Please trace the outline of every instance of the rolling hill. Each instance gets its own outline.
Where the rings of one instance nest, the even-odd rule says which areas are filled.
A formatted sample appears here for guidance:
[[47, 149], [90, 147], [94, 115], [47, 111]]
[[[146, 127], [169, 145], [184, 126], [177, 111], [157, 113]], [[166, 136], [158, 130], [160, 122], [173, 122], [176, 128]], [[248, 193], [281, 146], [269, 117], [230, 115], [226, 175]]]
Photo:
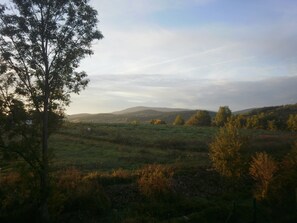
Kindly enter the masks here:
[[[149, 123], [153, 119], [159, 119], [163, 120], [167, 123], [172, 123], [177, 115], [181, 115], [184, 120], [188, 120], [193, 114], [200, 110], [194, 110], [175, 108], [169, 108], [147, 107], [135, 107], [111, 113], [107, 113], [91, 114], [86, 113], [71, 115], [67, 116], [67, 119], [72, 122], [112, 123], [130, 123], [134, 121], [137, 121], [141, 123]], [[286, 105], [256, 108], [245, 109], [240, 111], [233, 112], [233, 114], [241, 114], [247, 116], [251, 116], [263, 113], [267, 115], [274, 116], [281, 120], [285, 122], [290, 114], [297, 114], [297, 104], [290, 105]], [[211, 116], [214, 117], [217, 112], [209, 111]]]
[[126, 109], [120, 111], [112, 112], [112, 114], [120, 115], [125, 114], [140, 112], [146, 111], [149, 110], [161, 112], [173, 112], [188, 111], [192, 111], [188, 109], [177, 108], [173, 108], [157, 107], [153, 107], [137, 106], [138, 107], [134, 107]]
[[[103, 123], [130, 123], [134, 121], [137, 121], [141, 123], [149, 123], [153, 119], [159, 119], [163, 120], [167, 123], [172, 123], [177, 115], [181, 115], [186, 121], [188, 119], [199, 110], [191, 110], [175, 108], [165, 108], [143, 107], [133, 107], [135, 108], [124, 109], [126, 110], [110, 113], [88, 114], [80, 114], [70, 115], [66, 118], [72, 122], [80, 122]], [[215, 112], [210, 112], [211, 116], [215, 116]]]

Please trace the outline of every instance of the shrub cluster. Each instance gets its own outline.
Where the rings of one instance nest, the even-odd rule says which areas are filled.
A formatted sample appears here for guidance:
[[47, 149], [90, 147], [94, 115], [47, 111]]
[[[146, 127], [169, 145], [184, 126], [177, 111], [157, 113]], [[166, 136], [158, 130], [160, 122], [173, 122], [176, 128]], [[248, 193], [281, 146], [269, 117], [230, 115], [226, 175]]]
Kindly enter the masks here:
[[49, 202], [49, 207], [52, 214], [57, 217], [70, 215], [71, 216], [76, 216], [76, 214], [95, 216], [102, 214], [109, 209], [110, 205], [109, 199], [105, 193], [103, 188], [96, 179], [89, 178], [84, 176], [78, 169], [73, 168], [69, 168], [56, 174], [53, 180], [52, 193]]
[[167, 166], [158, 164], [148, 164], [138, 171], [138, 177], [139, 175], [138, 181], [137, 181], [140, 192], [144, 195], [148, 197], [158, 197], [167, 193], [171, 191], [172, 185], [172, 181], [174, 172], [173, 169]]
[[154, 119], [152, 120], [151, 120], [150, 124], [156, 125], [165, 124], [167, 123], [163, 120], [158, 119]]

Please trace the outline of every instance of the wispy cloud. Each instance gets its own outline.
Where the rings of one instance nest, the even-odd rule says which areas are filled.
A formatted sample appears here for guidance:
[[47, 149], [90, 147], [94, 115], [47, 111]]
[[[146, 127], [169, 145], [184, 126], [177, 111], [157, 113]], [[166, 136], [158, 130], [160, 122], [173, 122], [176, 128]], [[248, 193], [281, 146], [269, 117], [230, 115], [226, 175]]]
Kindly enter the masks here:
[[[289, 0], [244, 1], [228, 2], [217, 0], [113, 0], [92, 0], [91, 3], [98, 8], [100, 22], [99, 27], [103, 32], [105, 38], [94, 45], [95, 54], [83, 62], [81, 68], [89, 73], [91, 81], [89, 88], [78, 97], [74, 97], [71, 111], [89, 106], [76, 106], [90, 101], [92, 112], [111, 111], [135, 105], [215, 108], [222, 104], [228, 104], [235, 109], [239, 108], [273, 104], [294, 102], [293, 97], [296, 91], [290, 83], [296, 83], [297, 69], [297, 31], [295, 27], [297, 21], [296, 2]], [[183, 16], [189, 18], [191, 23], [187, 24]], [[96, 101], [91, 103], [92, 98]]]
[[[92, 86], [80, 95], [80, 103], [76, 100], [72, 105], [70, 113], [81, 112], [89, 112], [98, 113], [98, 106], [101, 106], [101, 112], [109, 112], [122, 109], [133, 106], [145, 105], [156, 106], [179, 107], [198, 109], [202, 109], [217, 110], [220, 105], [229, 105], [233, 111], [254, 107], [287, 104], [297, 103], [297, 93], [296, 89], [297, 81], [297, 76], [268, 78], [255, 81], [236, 81], [203, 79], [189, 80], [181, 77], [175, 80], [161, 79], [159, 75], [150, 75], [149, 77], [137, 78], [135, 75], [134, 81], [129, 82], [121, 75], [113, 75], [114, 78], [107, 81], [111, 84], [103, 88], [99, 88]], [[78, 96], [74, 96], [75, 100]], [[108, 87], [113, 86], [113, 88]]]
[[[222, 46], [216, 48], [210, 49], [200, 52], [193, 53], [177, 57], [172, 58], [168, 58], [159, 62], [151, 63], [153, 64], [148, 64], [144, 66], [138, 67], [134, 67], [133, 69], [127, 70], [124, 72], [122, 73], [129, 73], [137, 71], [138, 72], [143, 70], [144, 69], [153, 67], [166, 64], [173, 63], [179, 61], [185, 60], [190, 58], [194, 58], [196, 57], [205, 55], [210, 54], [214, 52], [218, 52], [229, 48], [229, 46]], [[136, 63], [137, 65], [137, 60]]]

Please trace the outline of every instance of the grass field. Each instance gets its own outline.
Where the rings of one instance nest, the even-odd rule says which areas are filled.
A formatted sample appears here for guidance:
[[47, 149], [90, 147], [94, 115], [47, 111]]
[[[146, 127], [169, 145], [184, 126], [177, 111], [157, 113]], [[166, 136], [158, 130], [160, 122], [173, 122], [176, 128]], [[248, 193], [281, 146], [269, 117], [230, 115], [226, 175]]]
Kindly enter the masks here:
[[[129, 169], [133, 169], [149, 163], [176, 164], [188, 166], [204, 166], [209, 165], [208, 152], [208, 145], [212, 140], [218, 129], [213, 127], [202, 127], [159, 125], [103, 124], [94, 124], [68, 123], [59, 131], [60, 132], [50, 137], [50, 146], [54, 151], [55, 156], [53, 160], [55, 168], [62, 168], [66, 166], [76, 166], [83, 170], [101, 170], [106, 171], [119, 168]], [[292, 143], [297, 137], [297, 133], [278, 131], [254, 130], [242, 130], [242, 134], [248, 139], [248, 145], [245, 151], [248, 155], [258, 151], [266, 151], [277, 157], [281, 157], [289, 150]]]
[[207, 155], [208, 151], [207, 146], [216, 132], [214, 128], [181, 127], [177, 127], [162, 125], [158, 126], [148, 125], [108, 124], [80, 124], [68, 123], [59, 133], [52, 136], [50, 145], [55, 151], [54, 166], [60, 168], [66, 165], [79, 166], [80, 169], [87, 170], [92, 170], [96, 169], [105, 170], [110, 170], [119, 168], [130, 169], [136, 168], [148, 163], [152, 163], [198, 165], [208, 165], [208, 160]]
[[[211, 165], [208, 154], [208, 146], [218, 132], [218, 128], [212, 127], [200, 127], [144, 124], [139, 125], [125, 124], [105, 124], [65, 123], [61, 129], [50, 137], [50, 147], [53, 155], [51, 163], [52, 171], [52, 193], [49, 203], [54, 222], [108, 222], [113, 223], [164, 222], [227, 222], [231, 223], [266, 222], [295, 222], [297, 215], [295, 209], [288, 209], [287, 203], [274, 205], [275, 200], [258, 203], [256, 210], [253, 205], [253, 181], [248, 176], [236, 183], [225, 179], [211, 169]], [[5, 212], [0, 212], [0, 220], [11, 222], [22, 222], [27, 216], [28, 222], [32, 215], [28, 210], [35, 194], [30, 183], [21, 181], [15, 174], [7, 178], [3, 176], [4, 182], [4, 187], [0, 189], [0, 200]], [[255, 152], [265, 151], [273, 156], [277, 160], [281, 160], [290, 149], [292, 144], [297, 138], [297, 132], [254, 130], [241, 129], [241, 133], [246, 140], [242, 153], [247, 163]], [[254, 220], [257, 212], [257, 221]], [[27, 191], [33, 191], [32, 195]], [[19, 185], [24, 185], [24, 189]]]

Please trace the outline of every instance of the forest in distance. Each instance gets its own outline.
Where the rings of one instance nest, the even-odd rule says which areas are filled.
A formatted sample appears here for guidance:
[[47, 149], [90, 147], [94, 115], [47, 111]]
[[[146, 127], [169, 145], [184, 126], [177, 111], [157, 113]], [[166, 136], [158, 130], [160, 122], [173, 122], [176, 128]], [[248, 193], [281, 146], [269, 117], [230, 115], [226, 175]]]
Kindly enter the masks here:
[[[221, 106], [217, 112], [212, 111], [166, 108], [142, 107], [137, 107], [126, 109], [122, 111], [110, 113], [88, 114], [79, 114], [69, 115], [64, 118], [70, 122], [105, 123], [123, 123], [127, 124], [132, 123], [137, 124], [152, 123], [153, 120], [160, 120], [162, 124], [184, 125], [207, 126], [222, 126], [222, 120], [226, 120], [231, 117], [236, 122], [238, 126], [244, 128], [267, 129], [274, 130], [279, 129], [296, 130], [295, 122], [297, 111], [297, 104], [288, 105], [274, 106], [250, 109], [246, 109], [232, 113], [228, 106]], [[218, 117], [214, 118], [218, 112], [219, 113]]]

